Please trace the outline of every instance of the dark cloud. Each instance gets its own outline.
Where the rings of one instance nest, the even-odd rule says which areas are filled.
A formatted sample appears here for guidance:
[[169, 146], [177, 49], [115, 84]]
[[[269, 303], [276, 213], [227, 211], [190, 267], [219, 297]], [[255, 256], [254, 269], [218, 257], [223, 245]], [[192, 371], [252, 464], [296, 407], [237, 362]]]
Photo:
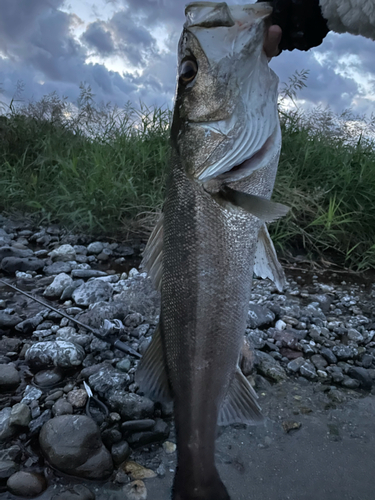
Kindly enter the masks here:
[[104, 29], [103, 23], [96, 21], [97, 22], [90, 23], [81, 38], [89, 47], [96, 49], [99, 54], [107, 55], [114, 52], [115, 48], [112, 37], [110, 32]]

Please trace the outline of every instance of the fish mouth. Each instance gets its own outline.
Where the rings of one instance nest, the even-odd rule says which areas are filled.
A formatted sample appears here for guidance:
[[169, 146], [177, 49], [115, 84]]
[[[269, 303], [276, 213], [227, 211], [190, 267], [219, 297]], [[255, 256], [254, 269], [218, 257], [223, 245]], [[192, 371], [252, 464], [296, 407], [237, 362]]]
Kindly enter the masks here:
[[241, 180], [247, 177], [255, 171], [264, 167], [271, 163], [279, 154], [281, 146], [281, 131], [279, 126], [277, 125], [271, 134], [268, 136], [263, 145], [247, 158], [241, 162], [228, 167], [228, 168], [223, 171], [223, 169], [216, 173], [209, 168], [199, 175], [198, 180], [204, 183], [212, 179], [229, 182]]

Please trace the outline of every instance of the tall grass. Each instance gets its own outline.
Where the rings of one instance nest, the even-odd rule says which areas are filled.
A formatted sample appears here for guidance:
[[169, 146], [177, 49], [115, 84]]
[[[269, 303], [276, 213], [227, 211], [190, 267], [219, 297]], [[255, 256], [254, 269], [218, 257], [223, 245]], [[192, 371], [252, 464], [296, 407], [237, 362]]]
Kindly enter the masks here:
[[[96, 103], [89, 87], [82, 86], [80, 97], [74, 106], [53, 93], [36, 102], [16, 106], [14, 102], [0, 115], [0, 209], [4, 211], [23, 211], [36, 214], [44, 221], [57, 221], [71, 229], [102, 235], [121, 236], [126, 230], [143, 228], [148, 225], [150, 215], [161, 208], [168, 160], [170, 111], [142, 106], [135, 108], [128, 104], [122, 109]], [[359, 271], [375, 266], [375, 151], [370, 138], [373, 133], [373, 122], [347, 114], [338, 118], [328, 110], [316, 109], [310, 114], [284, 109], [283, 100], [295, 98], [294, 90], [304, 85], [304, 75], [300, 74], [285, 91], [281, 102], [283, 145], [274, 194], [274, 198], [291, 206], [291, 210], [285, 218], [270, 226], [270, 231], [278, 250], [286, 254], [298, 254], [322, 258]]]

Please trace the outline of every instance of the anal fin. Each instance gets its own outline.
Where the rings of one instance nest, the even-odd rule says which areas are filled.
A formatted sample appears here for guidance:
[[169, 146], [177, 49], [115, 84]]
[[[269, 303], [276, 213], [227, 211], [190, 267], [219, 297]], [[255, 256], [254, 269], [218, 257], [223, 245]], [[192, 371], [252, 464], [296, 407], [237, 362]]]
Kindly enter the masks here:
[[257, 246], [255, 255], [254, 268], [254, 274], [264, 279], [268, 278], [273, 281], [278, 291], [282, 293], [284, 286], [285, 288], [286, 280], [283, 269], [278, 260], [274, 246], [268, 232], [267, 228], [264, 224], [259, 230]]
[[263, 420], [259, 405], [256, 401], [258, 397], [250, 384], [237, 365], [237, 369], [219, 413], [218, 421], [218, 425], [227, 425], [235, 423], [244, 423], [253, 424]]
[[168, 377], [165, 364], [160, 328], [158, 327], [155, 332], [149, 346], [139, 364], [135, 376], [135, 381], [141, 392], [151, 399], [157, 401], [162, 402], [171, 400], [171, 395]]

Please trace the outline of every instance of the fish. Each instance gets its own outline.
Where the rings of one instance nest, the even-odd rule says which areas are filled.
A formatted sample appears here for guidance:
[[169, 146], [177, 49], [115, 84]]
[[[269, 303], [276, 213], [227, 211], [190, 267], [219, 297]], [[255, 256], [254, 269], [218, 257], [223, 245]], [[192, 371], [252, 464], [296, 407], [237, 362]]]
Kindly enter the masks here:
[[137, 369], [135, 379], [139, 391], [157, 401], [173, 400], [177, 450], [177, 466], [172, 488], [172, 500], [231, 500], [228, 491], [220, 477], [215, 464], [215, 442], [218, 425], [259, 422], [263, 419], [254, 389], [239, 368], [240, 353], [244, 340], [253, 273], [273, 279], [278, 288], [282, 289], [285, 279], [266, 225], [287, 213], [288, 207], [270, 200], [274, 184], [281, 146], [281, 135], [277, 106], [278, 77], [268, 66], [268, 60], [263, 50], [263, 41], [272, 11], [270, 4], [228, 5], [224, 2], [192, 2], [185, 7], [186, 18], [178, 47], [178, 74], [171, 130], [170, 166], [162, 215], [150, 237], [143, 256], [143, 266], [161, 293], [160, 322], [151, 342]]

